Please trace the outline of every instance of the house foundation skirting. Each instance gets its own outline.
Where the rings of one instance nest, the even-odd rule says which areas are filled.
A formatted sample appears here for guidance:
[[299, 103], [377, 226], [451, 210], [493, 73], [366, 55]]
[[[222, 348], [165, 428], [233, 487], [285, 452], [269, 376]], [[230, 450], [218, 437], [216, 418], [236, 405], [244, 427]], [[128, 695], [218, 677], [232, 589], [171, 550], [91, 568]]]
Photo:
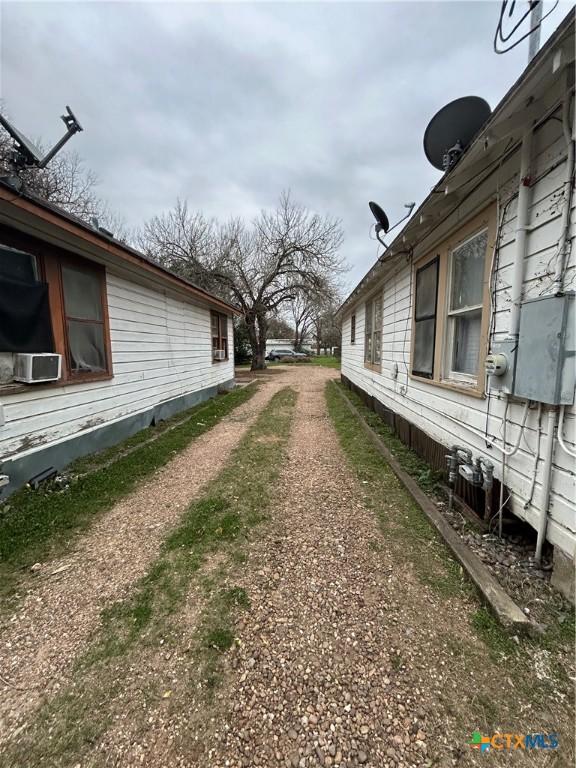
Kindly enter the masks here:
[[[375, 412], [390, 428], [395, 435], [421, 458], [434, 470], [441, 473], [446, 480], [447, 471], [446, 456], [448, 447], [433, 439], [421, 429], [385, 405], [342, 374], [341, 379], [342, 383], [361, 398], [365, 405]], [[480, 488], [473, 486], [462, 478], [458, 478], [455, 487], [455, 495], [480, 518], [484, 518], [485, 504], [485, 492]], [[498, 509], [500, 490], [500, 482], [495, 478], [492, 490], [492, 509]]]
[[234, 388], [234, 379], [226, 382], [171, 399], [160, 403], [148, 409], [91, 430], [77, 433], [58, 443], [50, 444], [22, 456], [16, 455], [0, 463], [0, 473], [10, 476], [9, 484], [0, 490], [0, 499], [4, 499], [42, 473], [53, 469], [59, 471], [63, 469], [76, 459], [108, 448], [130, 437], [143, 429], [167, 419], [213, 397], [220, 392]]

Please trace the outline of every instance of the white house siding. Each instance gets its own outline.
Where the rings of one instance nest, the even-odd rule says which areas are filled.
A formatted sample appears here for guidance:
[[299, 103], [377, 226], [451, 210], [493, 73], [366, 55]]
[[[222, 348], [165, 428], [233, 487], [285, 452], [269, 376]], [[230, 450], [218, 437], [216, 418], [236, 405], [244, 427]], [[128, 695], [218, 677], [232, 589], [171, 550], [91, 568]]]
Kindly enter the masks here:
[[[488, 401], [409, 377], [412, 320], [410, 266], [400, 254], [382, 275], [377, 288], [383, 295], [382, 371], [378, 373], [364, 367], [364, 303], [375, 291], [367, 291], [343, 318], [342, 373], [358, 386], [446, 446], [456, 443], [468, 445], [475, 453], [494, 461], [496, 478], [501, 479], [501, 454], [496, 450], [487, 450], [484, 438]], [[532, 193], [531, 222], [535, 226], [528, 236], [528, 256], [525, 262], [525, 298], [535, 298], [550, 285], [550, 278], [543, 277], [559, 238], [566, 162], [562, 163], [536, 183]], [[576, 542], [576, 516], [574, 478], [575, 463], [556, 441], [547, 539], [573, 558]], [[536, 411], [530, 411], [524, 436], [517, 454], [507, 459], [505, 482], [512, 495], [510, 503], [515, 514], [536, 528], [542, 505], [542, 459], [538, 462], [533, 503], [525, 510], [533, 474], [534, 458], [530, 451], [536, 447], [537, 420]], [[518, 152], [473, 194], [426, 239], [415, 248], [414, 259], [424, 256], [439, 242], [496, 197], [497, 188], [501, 207], [518, 188], [519, 158]], [[516, 205], [515, 201], [509, 206], [502, 231], [499, 265], [496, 275], [496, 318], [494, 339], [506, 337], [510, 314], [510, 282], [515, 243]], [[560, 121], [553, 119], [537, 130], [534, 145], [533, 178], [537, 178], [567, 156]], [[500, 437], [505, 402], [492, 392], [488, 433]], [[515, 443], [524, 403], [516, 400], [508, 408], [507, 442]], [[574, 407], [566, 408], [564, 434], [566, 442], [572, 451], [576, 442], [576, 415]], [[574, 290], [576, 277], [576, 249], [572, 247], [565, 279], [565, 290]], [[350, 316], [356, 312], [356, 344], [350, 344]], [[574, 238], [576, 211], [572, 208], [571, 242]], [[395, 381], [390, 372], [394, 363], [398, 364], [398, 376]], [[541, 427], [543, 441], [546, 424], [543, 416]]]
[[5, 422], [0, 428], [0, 461], [13, 460], [66, 440], [80, 433], [84, 434], [174, 399], [229, 382], [234, 377], [232, 320], [228, 322], [228, 339], [230, 359], [224, 362], [212, 363], [210, 310], [196, 305], [184, 294], [176, 294], [160, 285], [155, 289], [139, 284], [107, 267], [107, 288], [113, 371], [113, 378], [107, 381], [52, 387], [30, 385], [23, 391], [0, 396]]

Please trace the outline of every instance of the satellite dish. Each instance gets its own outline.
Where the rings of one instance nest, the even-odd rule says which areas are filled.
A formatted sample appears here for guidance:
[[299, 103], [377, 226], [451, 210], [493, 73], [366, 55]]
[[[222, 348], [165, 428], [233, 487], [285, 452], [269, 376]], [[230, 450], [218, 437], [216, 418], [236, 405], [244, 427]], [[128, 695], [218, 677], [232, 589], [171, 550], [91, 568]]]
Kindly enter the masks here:
[[427, 159], [435, 168], [445, 171], [453, 166], [468, 147], [480, 129], [488, 119], [491, 113], [490, 107], [484, 99], [474, 96], [468, 96], [452, 101], [437, 112], [428, 125], [424, 135], [424, 149]]
[[28, 167], [44, 168], [74, 134], [83, 130], [69, 106], [66, 106], [66, 114], [61, 116], [66, 128], [66, 132], [58, 142], [43, 156], [38, 148], [25, 136], [8, 121], [4, 116], [0, 113], [0, 123], [13, 139], [14, 145], [14, 151], [12, 159], [13, 166], [17, 169]]
[[370, 209], [380, 228], [385, 233], [387, 233], [389, 229], [389, 221], [387, 216], [381, 207], [376, 203], [370, 200], [369, 205]]

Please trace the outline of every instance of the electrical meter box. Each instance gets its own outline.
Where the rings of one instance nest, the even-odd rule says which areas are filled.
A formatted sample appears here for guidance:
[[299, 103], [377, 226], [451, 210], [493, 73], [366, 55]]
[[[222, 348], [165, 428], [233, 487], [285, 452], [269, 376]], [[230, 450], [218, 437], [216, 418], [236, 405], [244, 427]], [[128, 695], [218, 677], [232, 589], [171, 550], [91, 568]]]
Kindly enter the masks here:
[[[517, 340], [503, 339], [492, 343], [491, 354], [486, 359], [485, 363], [486, 373], [489, 374], [489, 386], [492, 391], [498, 391], [512, 395], [514, 391], [514, 387], [516, 360]], [[496, 373], [491, 359], [501, 356], [505, 356], [507, 364], [503, 372]]]
[[520, 328], [516, 358], [513, 393], [516, 397], [529, 399], [538, 402], [557, 405], [573, 403], [576, 380], [576, 324], [574, 292], [562, 295], [541, 297], [524, 302], [521, 307], [520, 320]]

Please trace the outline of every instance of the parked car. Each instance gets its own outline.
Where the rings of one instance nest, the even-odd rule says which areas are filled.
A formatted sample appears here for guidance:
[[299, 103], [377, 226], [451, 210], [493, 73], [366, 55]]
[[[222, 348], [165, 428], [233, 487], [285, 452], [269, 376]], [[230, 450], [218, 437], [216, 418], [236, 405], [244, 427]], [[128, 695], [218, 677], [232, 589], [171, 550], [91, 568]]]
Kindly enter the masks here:
[[275, 361], [279, 360], [283, 358], [292, 358], [297, 356], [302, 353], [295, 353], [294, 350], [287, 348], [274, 348], [270, 350], [266, 358], [271, 361]]

